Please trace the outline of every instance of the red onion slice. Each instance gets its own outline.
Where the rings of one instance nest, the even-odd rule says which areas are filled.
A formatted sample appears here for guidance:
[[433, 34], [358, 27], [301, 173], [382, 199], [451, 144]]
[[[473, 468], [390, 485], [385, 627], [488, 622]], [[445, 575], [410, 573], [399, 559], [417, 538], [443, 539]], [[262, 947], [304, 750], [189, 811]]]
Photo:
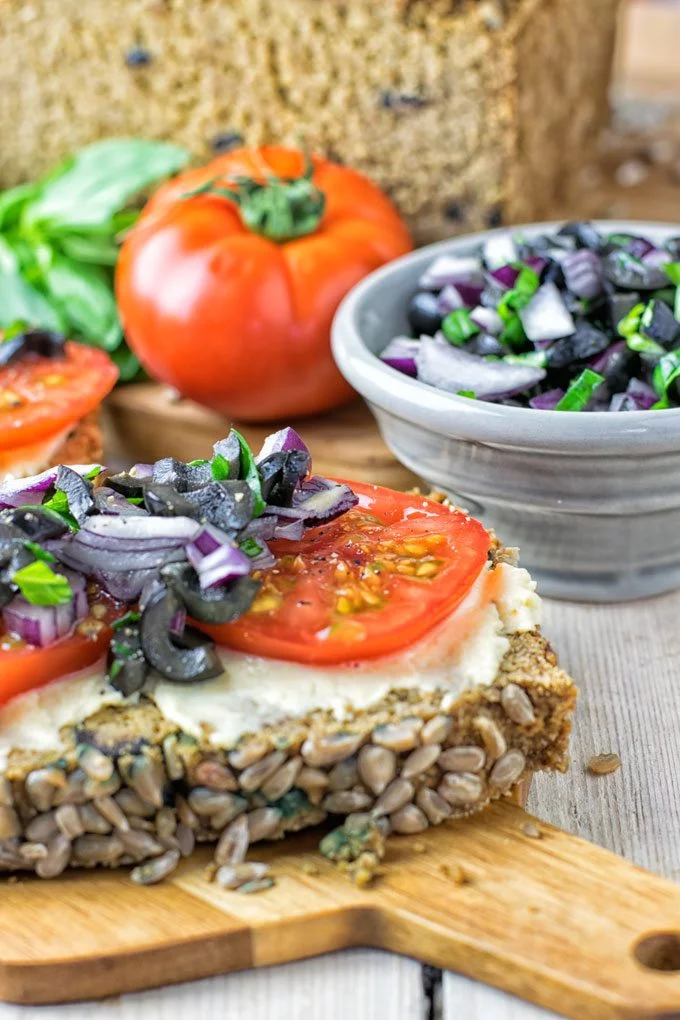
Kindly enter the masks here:
[[454, 394], [464, 391], [472, 391], [479, 399], [495, 399], [523, 392], [544, 379], [546, 374], [544, 369], [528, 365], [513, 365], [502, 361], [488, 362], [451, 345], [445, 346], [431, 338], [423, 338], [418, 357], [418, 379], [438, 388]]
[[216, 527], [207, 524], [202, 526], [192, 540], [185, 546], [187, 557], [198, 574], [200, 586], [204, 589], [228, 582], [239, 576], [245, 576], [251, 572], [253, 560], [242, 552], [237, 545]]
[[294, 450], [298, 450], [309, 454], [309, 449], [295, 429], [288, 427], [287, 427], [267, 436], [264, 441], [261, 449], [256, 459], [257, 463], [274, 453], [285, 452]]
[[[7, 480], [0, 484], [0, 510], [41, 503], [44, 493], [55, 483], [58, 472], [58, 467], [52, 467], [37, 475], [21, 478]], [[82, 477], [91, 471], [102, 466], [97, 464], [87, 465], [70, 465], [71, 469]]]
[[519, 311], [519, 316], [528, 339], [533, 342], [549, 340], [555, 340], [572, 335], [575, 331], [575, 323], [567, 308], [559, 290], [553, 282], [549, 282], [542, 285], [536, 292], [529, 303]]

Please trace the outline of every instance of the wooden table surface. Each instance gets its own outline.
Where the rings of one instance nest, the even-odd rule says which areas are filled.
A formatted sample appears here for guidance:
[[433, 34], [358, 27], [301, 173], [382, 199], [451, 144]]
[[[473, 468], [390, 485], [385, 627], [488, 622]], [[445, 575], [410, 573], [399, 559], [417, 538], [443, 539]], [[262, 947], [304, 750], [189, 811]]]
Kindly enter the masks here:
[[[678, 678], [680, 655], [680, 592], [669, 596], [623, 605], [600, 606], [547, 602], [545, 629], [581, 689], [572, 747], [573, 765], [567, 776], [537, 777], [528, 806], [535, 814], [674, 880], [680, 880], [680, 685]], [[254, 973], [245, 973], [97, 1003], [60, 1007], [17, 1007], [0, 1004], [0, 1020], [182, 1020], [188, 1015], [204, 1020], [372, 1020], [382, 1016], [394, 1020], [543, 1020], [553, 1015], [452, 973], [425, 970], [414, 961], [371, 950], [355, 950]], [[625, 217], [679, 220], [680, 188], [661, 170], [652, 169], [645, 182], [630, 189], [607, 183], [596, 214]], [[653, 81], [653, 91], [664, 91], [670, 83], [659, 74], [663, 64], [643, 66], [645, 52], [654, 63], [655, 48], [641, 45], [639, 11], [632, 57], [636, 78]], [[592, 753], [617, 751], [623, 764], [617, 773], [597, 778], [584, 768]], [[398, 484], [402, 470], [386, 456], [376, 436], [375, 464], [387, 483]], [[675, 50], [667, 60], [675, 75]]]

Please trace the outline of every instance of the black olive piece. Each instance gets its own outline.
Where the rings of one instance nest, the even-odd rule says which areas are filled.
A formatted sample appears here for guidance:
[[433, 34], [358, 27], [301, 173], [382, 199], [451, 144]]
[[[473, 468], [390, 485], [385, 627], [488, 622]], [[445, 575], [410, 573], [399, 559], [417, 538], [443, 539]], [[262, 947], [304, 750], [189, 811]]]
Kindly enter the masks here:
[[84, 524], [88, 516], [94, 512], [95, 508], [91, 484], [71, 468], [61, 464], [58, 469], [55, 488], [65, 493], [68, 499], [69, 511], [79, 525]]
[[661, 300], [655, 299], [650, 302], [642, 316], [640, 326], [640, 332], [648, 338], [666, 347], [671, 348], [680, 334], [680, 325], [675, 318], [670, 308]]
[[648, 266], [624, 251], [619, 250], [608, 254], [602, 261], [603, 269], [605, 277], [616, 286], [625, 290], [639, 290], [646, 291], [659, 289], [666, 285], [668, 278], [661, 268], [653, 266]]
[[616, 331], [618, 325], [626, 316], [640, 301], [641, 296], [639, 292], [633, 291], [625, 293], [613, 292], [607, 299], [609, 307], [611, 327]]
[[455, 200], [446, 203], [443, 208], [443, 214], [445, 218], [454, 222], [461, 222], [465, 220], [465, 208], [462, 202]]
[[489, 307], [495, 310], [501, 301], [507, 289], [503, 287], [490, 276], [486, 281], [484, 289], [480, 297], [480, 304], [485, 307]]
[[162, 587], [151, 595], [141, 617], [140, 626], [141, 646], [147, 661], [161, 676], [170, 681], [182, 683], [211, 679], [221, 675], [223, 671], [219, 657], [213, 644], [199, 646], [192, 649], [181, 648], [173, 642], [170, 627], [177, 614], [184, 608], [181, 598], [175, 590]]
[[210, 147], [214, 152], [219, 154], [228, 152], [244, 144], [244, 139], [242, 135], [234, 130], [230, 132], [221, 132], [212, 137], [210, 143]]
[[186, 626], [180, 635], [173, 634], [173, 642], [179, 647], [185, 649], [192, 649], [203, 646], [212, 644], [212, 639], [207, 635], [193, 627]]
[[674, 307], [676, 292], [676, 288], [670, 285], [669, 286], [655, 291], [652, 296], [654, 300], [665, 302], [668, 307], [672, 310]]
[[10, 363], [16, 361], [29, 354], [33, 354], [42, 357], [56, 359], [64, 356], [65, 336], [56, 332], [47, 330], [33, 329], [16, 335], [0, 345], [0, 367], [4, 367]]
[[606, 334], [583, 322], [578, 322], [574, 333], [570, 336], [555, 341], [546, 351], [546, 362], [549, 369], [564, 368], [578, 361], [584, 361], [595, 356], [610, 347], [610, 339]]
[[122, 472], [118, 474], [106, 477], [106, 485], [125, 497], [138, 498], [142, 497], [145, 480], [138, 478], [128, 472]]
[[407, 317], [411, 331], [417, 336], [424, 334], [432, 336], [440, 329], [443, 318], [436, 295], [428, 291], [420, 291], [413, 295], [407, 309]]
[[13, 525], [20, 529], [26, 539], [39, 543], [63, 536], [69, 529], [67, 524], [60, 515], [48, 509], [36, 506], [4, 510], [0, 515], [0, 519], [5, 523]]
[[680, 261], [680, 237], [674, 237], [666, 240], [664, 247], [670, 254], [675, 261]]
[[24, 545], [24, 539], [9, 538], [0, 549], [0, 607], [8, 604], [18, 592], [18, 587], [12, 580], [14, 573], [34, 561], [35, 557]]
[[131, 503], [127, 498], [112, 488], [105, 486], [101, 486], [92, 492], [96, 511], [105, 515], [132, 516], [149, 516], [143, 506]]
[[190, 492], [201, 488], [209, 484], [212, 480], [212, 471], [209, 463], [194, 465], [190, 465], [171, 457], [160, 459], [153, 465], [152, 481], [173, 485], [180, 492]]
[[163, 582], [177, 593], [190, 616], [202, 622], [216, 624], [221, 624], [233, 622], [249, 609], [260, 587], [260, 582], [250, 577], [238, 578], [226, 585], [201, 590], [197, 574], [191, 565], [186, 563], [164, 565], [159, 572]]
[[115, 632], [110, 642], [108, 659], [109, 663], [109, 670], [108, 679], [112, 686], [126, 696], [138, 692], [143, 686], [149, 674], [149, 667], [142, 650], [140, 628], [138, 624], [130, 623]]
[[245, 481], [227, 481], [215, 482], [191, 494], [191, 500], [196, 503], [199, 509], [198, 519], [210, 523], [219, 528], [232, 538], [245, 528], [252, 518], [254, 502], [252, 491]]
[[150, 52], [142, 46], [133, 46], [125, 53], [125, 65], [131, 68], [136, 68], [145, 67], [151, 64], [153, 58]]
[[543, 273], [541, 279], [542, 283], [552, 282], [562, 291], [566, 285], [563, 271], [560, 263], [555, 260], [551, 260]]
[[498, 205], [490, 209], [486, 217], [487, 225], [491, 228], [495, 228], [501, 226], [504, 219], [502, 206]]
[[587, 248], [593, 250], [598, 250], [601, 246], [603, 242], [602, 236], [590, 221], [572, 221], [563, 225], [558, 231], [558, 236], [566, 236], [574, 238], [579, 248]]
[[144, 505], [150, 514], [165, 517], [186, 516], [198, 520], [200, 513], [197, 503], [184, 494], [179, 492], [172, 484], [151, 481], [144, 486]]
[[229, 466], [229, 478], [232, 480], [237, 480], [241, 473], [241, 448], [238, 436], [231, 430], [225, 439], [221, 440], [214, 444], [213, 449], [214, 455], [220, 455], [226, 460]]
[[311, 459], [307, 452], [299, 450], [293, 450], [273, 454], [261, 461], [258, 465], [262, 488], [262, 495], [266, 502], [272, 505], [286, 507], [290, 506], [295, 488], [308, 473], [311, 465]]
[[497, 356], [502, 356], [508, 353], [506, 348], [500, 342], [497, 338], [489, 334], [481, 333], [476, 336], [466, 347], [470, 352], [480, 356], [492, 355]]
[[607, 366], [599, 372], [604, 376], [607, 388], [610, 394], [625, 390], [631, 377], [639, 374], [640, 361], [637, 354], [625, 347], [616, 351], [608, 357]]

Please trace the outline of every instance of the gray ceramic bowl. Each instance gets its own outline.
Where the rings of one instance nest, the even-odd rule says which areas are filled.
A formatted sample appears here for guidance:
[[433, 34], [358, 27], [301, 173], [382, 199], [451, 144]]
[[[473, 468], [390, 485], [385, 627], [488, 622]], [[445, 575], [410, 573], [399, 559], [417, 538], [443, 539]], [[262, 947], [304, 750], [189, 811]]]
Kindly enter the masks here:
[[[407, 330], [405, 308], [419, 276], [434, 257], [445, 252], [468, 254], [476, 251], [489, 232], [449, 240], [420, 249], [371, 274], [350, 293], [337, 312], [333, 328], [333, 352], [342, 373], [371, 406], [386, 442], [398, 458], [428, 484], [443, 491], [495, 529], [506, 545], [520, 545], [523, 564], [539, 579], [541, 592], [552, 597], [608, 601], [658, 594], [680, 586], [680, 409], [612, 414], [543, 411], [495, 405], [447, 394], [395, 371], [376, 357], [392, 337]], [[680, 232], [678, 225], [609, 221], [598, 224], [604, 231], [630, 231], [659, 242]], [[530, 236], [554, 229], [560, 224], [545, 223], [515, 228]]]

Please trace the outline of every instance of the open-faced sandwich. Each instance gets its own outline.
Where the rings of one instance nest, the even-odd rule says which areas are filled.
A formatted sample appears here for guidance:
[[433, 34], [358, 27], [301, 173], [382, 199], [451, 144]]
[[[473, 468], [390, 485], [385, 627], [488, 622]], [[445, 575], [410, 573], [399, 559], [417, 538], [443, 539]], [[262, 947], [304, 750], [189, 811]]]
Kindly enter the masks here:
[[105, 353], [94, 348], [67, 341], [59, 334], [41, 328], [18, 332], [0, 343], [0, 480], [36, 474], [50, 466], [61, 463], [82, 463], [99, 459], [102, 454], [102, 439], [98, 421], [99, 404], [114, 386], [118, 376], [117, 368]]
[[294, 430], [284, 429], [268, 438], [257, 457], [236, 430], [215, 446], [212, 459], [185, 463], [169, 458], [109, 477], [95, 465], [60, 468], [0, 487], [0, 601], [4, 631], [0, 645], [0, 866], [55, 877], [67, 867], [138, 864], [132, 876], [145, 883], [163, 877], [200, 841], [218, 840], [217, 863], [238, 864], [251, 842], [280, 837], [332, 815], [351, 816], [355, 826], [407, 834], [484, 807], [492, 799], [508, 795], [536, 769], [564, 769], [575, 689], [539, 630], [540, 606], [531, 578], [477, 521], [443, 502], [363, 484], [348, 484], [312, 475], [309, 452]]

